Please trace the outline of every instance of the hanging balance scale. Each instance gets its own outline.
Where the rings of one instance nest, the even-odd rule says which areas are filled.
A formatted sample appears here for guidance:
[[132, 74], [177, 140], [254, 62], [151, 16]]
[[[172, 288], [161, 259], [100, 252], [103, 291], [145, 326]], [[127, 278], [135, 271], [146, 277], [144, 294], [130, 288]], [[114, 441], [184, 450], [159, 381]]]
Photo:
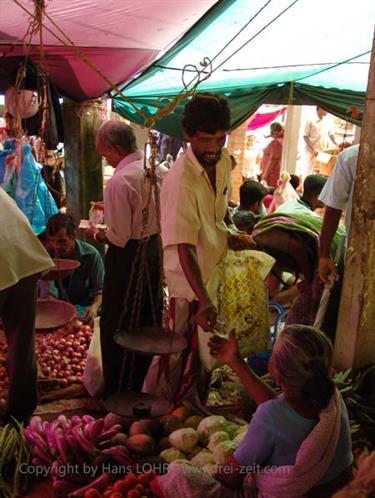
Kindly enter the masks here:
[[[156, 156], [158, 151], [157, 146], [157, 134], [149, 129], [148, 141], [145, 147], [144, 161], [145, 181], [149, 181], [149, 194], [143, 213], [142, 239], [132, 265], [129, 283], [124, 301], [124, 307], [119, 322], [119, 326], [114, 338], [118, 345], [124, 349], [124, 353], [121, 368], [118, 391], [102, 401], [107, 410], [123, 416], [136, 417], [155, 417], [170, 413], [175, 405], [167, 399], [140, 392], [135, 392], [130, 390], [131, 385], [134, 374], [134, 364], [135, 354], [150, 356], [159, 355], [168, 355], [182, 352], [187, 346], [187, 340], [182, 336], [158, 325], [156, 306], [153, 297], [150, 275], [147, 258], [147, 244], [148, 240], [147, 231], [149, 218], [150, 200], [155, 199], [158, 228], [158, 232], [160, 236], [160, 215], [159, 192], [156, 171], [157, 163]], [[145, 290], [149, 293], [152, 312], [153, 326], [140, 326], [140, 319]], [[122, 389], [126, 369], [129, 371], [128, 390]], [[160, 257], [160, 266], [161, 284], [164, 291], [162, 260]], [[122, 327], [124, 317], [129, 315], [126, 328]], [[130, 311], [130, 289], [132, 289], [133, 298]], [[147, 162], [147, 145], [150, 149], [150, 156]]]
[[[73, 319], [76, 315], [76, 307], [66, 300], [52, 299], [38, 299], [37, 302], [35, 324], [35, 329], [38, 331], [50, 331], [56, 328], [64, 325]], [[80, 266], [80, 262], [75, 260], [65, 259], [53, 259], [54, 267], [41, 277], [41, 280], [50, 281], [58, 281], [59, 288], [63, 290], [62, 280], [74, 272], [74, 270]]]

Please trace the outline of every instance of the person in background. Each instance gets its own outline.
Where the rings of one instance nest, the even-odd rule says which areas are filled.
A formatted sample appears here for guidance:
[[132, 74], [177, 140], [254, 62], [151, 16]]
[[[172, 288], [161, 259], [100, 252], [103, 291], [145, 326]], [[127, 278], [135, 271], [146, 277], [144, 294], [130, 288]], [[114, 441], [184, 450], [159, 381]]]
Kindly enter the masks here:
[[317, 106], [316, 108], [317, 118], [308, 120], [306, 123], [303, 137], [305, 144], [305, 151], [306, 173], [309, 174], [313, 172], [315, 160], [319, 152], [323, 151], [333, 145], [337, 145], [334, 134], [329, 130], [326, 119], [327, 113], [323, 108]]
[[253, 180], [247, 180], [240, 186], [240, 202], [239, 206], [232, 210], [232, 220], [237, 229], [245, 232], [250, 235], [252, 232], [253, 228], [256, 223], [266, 212], [263, 202], [264, 197], [267, 195], [268, 190], [260, 182]]
[[104, 275], [104, 267], [101, 255], [95, 247], [83, 241], [77, 239], [78, 226], [72, 215], [63, 213], [59, 213], [49, 218], [46, 229], [46, 241], [47, 247], [52, 257], [56, 258], [76, 260], [80, 263], [79, 267], [75, 269], [73, 273], [60, 281], [55, 281], [57, 292], [56, 297], [68, 301], [77, 307], [83, 323], [91, 323], [98, 313], [102, 302], [102, 295]]
[[[238, 488], [242, 486], [244, 475], [242, 469], [251, 466], [255, 472], [251, 485], [270, 498], [282, 496], [305, 496], [311, 498], [321, 498], [328, 497], [351, 479], [353, 461], [348, 413], [344, 402], [333, 381], [331, 373], [333, 350], [330, 340], [321, 332], [311, 327], [300, 325], [286, 326], [278, 337], [269, 362], [269, 370], [275, 382], [283, 391], [279, 396], [249, 369], [244, 359], [240, 357], [234, 331], [232, 331], [228, 340], [217, 336], [211, 338], [209, 344], [212, 355], [222, 363], [227, 365], [237, 374], [246, 390], [258, 405], [245, 436], [239, 447], [214, 477], [228, 487]], [[271, 473], [256, 472], [257, 468], [273, 468]]]
[[5, 421], [9, 422], [12, 416], [26, 425], [37, 404], [37, 368], [35, 354], [35, 333], [34, 329], [37, 297], [37, 284], [40, 274], [50, 269], [55, 265], [44, 248], [35, 235], [26, 216], [21, 212], [15, 203], [4, 190], [0, 188], [0, 217], [1, 221], [0, 246], [0, 314], [8, 347], [7, 360], [7, 370], [10, 382], [7, 403], [4, 415]]
[[256, 216], [252, 211], [248, 210], [239, 210], [238, 208], [232, 216], [233, 223], [238, 230], [245, 232], [250, 236], [256, 223]]
[[298, 192], [299, 192], [300, 181], [300, 177], [298, 175], [292, 174], [290, 175], [290, 179], [289, 181], [293, 188]]
[[272, 137], [272, 141], [267, 145], [263, 152], [263, 156], [260, 167], [261, 171], [261, 179], [266, 182], [269, 187], [277, 187], [281, 169], [281, 163], [283, 142], [284, 130], [283, 126], [277, 122], [273, 122], [270, 126], [270, 136]]
[[[319, 207], [320, 202], [318, 197], [327, 179], [320, 175], [308, 175], [304, 184], [305, 189], [302, 199], [293, 199], [284, 203], [272, 214], [261, 219], [254, 228], [252, 235], [259, 248], [264, 250], [276, 258], [277, 262], [268, 281], [269, 288], [272, 293], [280, 291], [280, 283], [286, 282], [285, 274], [292, 273], [302, 279], [298, 281], [297, 286], [298, 293], [294, 296], [286, 319], [287, 323], [302, 323], [306, 325], [312, 325], [315, 321], [324, 287], [317, 274], [319, 255], [319, 244], [323, 221], [322, 217], [313, 211]], [[324, 315], [320, 328], [334, 340], [337, 318], [337, 304], [340, 294], [340, 282], [336, 283], [330, 295], [329, 304]], [[342, 242], [345, 231], [341, 225], [335, 234], [330, 251], [330, 256], [334, 258], [341, 253]], [[338, 257], [337, 262], [341, 269], [343, 263], [343, 257]], [[280, 295], [271, 299], [279, 299]]]
[[257, 220], [266, 214], [266, 211], [263, 202], [264, 197], [268, 194], [268, 189], [263, 185], [259, 182], [254, 180], [246, 180], [241, 186], [239, 191], [240, 197], [239, 211], [251, 211], [255, 216]]
[[186, 144], [180, 139], [160, 132], [158, 139], [158, 160], [161, 162], [167, 160], [169, 154], [174, 162], [175, 161], [179, 152], [181, 148], [185, 148]]
[[334, 168], [326, 184], [319, 197], [320, 201], [326, 206], [320, 239], [319, 260], [319, 275], [322, 281], [326, 283], [329, 282], [330, 274], [337, 279], [337, 273], [334, 261], [330, 256], [331, 248], [343, 210], [345, 213], [345, 226], [348, 235], [351, 223], [352, 202], [359, 150], [359, 145], [355, 145], [346, 149], [340, 153]]
[[187, 397], [197, 395], [202, 399], [206, 398], [209, 378], [199, 362], [196, 341], [198, 324], [205, 331], [212, 330], [216, 325], [217, 311], [208, 290], [209, 281], [220, 261], [225, 257], [228, 245], [236, 244], [237, 238], [229, 233], [225, 220], [227, 216], [232, 162], [228, 153], [224, 147], [227, 133], [230, 128], [230, 111], [227, 101], [219, 95], [197, 94], [185, 106], [182, 123], [185, 138], [190, 144], [185, 154], [178, 159], [164, 179], [161, 194], [161, 218], [165, 273], [170, 299], [170, 328], [177, 333], [184, 334], [189, 343], [188, 349], [181, 355], [172, 355], [168, 359], [168, 366], [162, 369], [162, 361], [156, 357], [148, 373], [144, 388], [147, 392], [179, 401]]
[[323, 203], [319, 200], [319, 196], [327, 181], [327, 177], [321, 175], [313, 174], [306, 177], [303, 183], [303, 193], [301, 198], [287, 201], [277, 208], [275, 212], [279, 212], [287, 214], [304, 213], [310, 214], [318, 208], [323, 207]]
[[[149, 197], [151, 180], [145, 175], [143, 154], [138, 150], [133, 129], [125, 123], [118, 121], [108, 121], [100, 129], [96, 138], [96, 149], [115, 170], [104, 192], [104, 206], [100, 203], [96, 206], [104, 208], [104, 215], [107, 231], [98, 230], [92, 227], [86, 231], [86, 235], [98, 242], [108, 244], [105, 260], [105, 270], [101, 316], [100, 321], [100, 331], [105, 389], [105, 395], [113, 394], [118, 388], [140, 391], [142, 386], [144, 377], [151, 361], [151, 357], [135, 355], [131, 368], [127, 368], [121, 380], [120, 373], [125, 351], [117, 343], [114, 338], [118, 329], [125, 330], [131, 325], [136, 327], [149, 326], [160, 326], [162, 314], [161, 267], [161, 244], [158, 227], [156, 200], [154, 196]], [[131, 279], [132, 271], [137, 275], [140, 269], [139, 249], [146, 242], [146, 262], [151, 279], [145, 278], [141, 289], [140, 316], [139, 323], [132, 323], [132, 313], [137, 282]], [[144, 219], [143, 212], [147, 212], [147, 226], [143, 224]]]
[[256, 143], [256, 139], [255, 135], [250, 133], [251, 134], [247, 134], [246, 143], [246, 147], [244, 151], [243, 164], [242, 173], [243, 181], [251, 179], [256, 180], [260, 172], [260, 166], [262, 154], [255, 145]]
[[[318, 198], [327, 180], [326, 176], [313, 174], [306, 177], [303, 184], [303, 196], [299, 199], [294, 199], [287, 201], [276, 209], [275, 214], [292, 216], [300, 215], [306, 219], [317, 220], [319, 228], [321, 225], [321, 218], [313, 212], [322, 205]], [[291, 306], [293, 301], [298, 295], [298, 289], [296, 277], [288, 272], [280, 270], [277, 262], [269, 276], [267, 282], [270, 298], [274, 301], [284, 306]], [[298, 219], [294, 221], [298, 225]]]

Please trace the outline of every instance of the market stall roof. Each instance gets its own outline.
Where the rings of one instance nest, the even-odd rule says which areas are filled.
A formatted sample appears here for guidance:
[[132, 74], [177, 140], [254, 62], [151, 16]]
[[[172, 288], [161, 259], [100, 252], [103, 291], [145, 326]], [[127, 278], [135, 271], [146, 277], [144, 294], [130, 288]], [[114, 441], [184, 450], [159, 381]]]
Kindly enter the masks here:
[[[95, 98], [110, 90], [109, 83], [90, 69], [71, 45], [70, 41], [103, 73], [107, 79], [116, 84], [127, 80], [146, 66], [168, 45], [175, 41], [214, 4], [215, 0], [141, 0], [46, 0], [43, 18], [43, 40], [45, 60], [45, 67], [52, 81], [62, 93], [76, 100]], [[29, 54], [32, 61], [38, 65], [41, 61], [40, 42], [38, 32], [32, 37], [30, 51], [28, 48], [29, 36], [27, 32], [35, 4], [34, 0], [1, 0], [0, 33], [0, 91], [4, 91], [12, 81], [9, 80], [13, 61], [16, 68], [19, 63], [19, 57]], [[64, 39], [63, 32], [70, 40]]]
[[[191, 88], [197, 81], [197, 69], [201, 71], [200, 78], [207, 77], [199, 86], [199, 91], [219, 92], [227, 97], [231, 106], [234, 128], [263, 103], [314, 103], [322, 105], [326, 110], [358, 124], [361, 120], [354, 114], [363, 110], [375, 21], [375, 0], [361, 0], [357, 3], [350, 0], [222, 0], [216, 4], [206, 16], [195, 24], [170, 50], [150, 66], [136, 80], [123, 84], [123, 94], [146, 115], [153, 115], [159, 107], [168, 103], [167, 97], [173, 98], [186, 87]], [[159, 121], [155, 127], [172, 135], [179, 135], [181, 131], [179, 123], [183, 106], [185, 102], [181, 101], [174, 112]], [[143, 121], [130, 104], [115, 96], [114, 105], [115, 110], [135, 122]], [[201, 64], [206, 56], [212, 63], [204, 68]]]

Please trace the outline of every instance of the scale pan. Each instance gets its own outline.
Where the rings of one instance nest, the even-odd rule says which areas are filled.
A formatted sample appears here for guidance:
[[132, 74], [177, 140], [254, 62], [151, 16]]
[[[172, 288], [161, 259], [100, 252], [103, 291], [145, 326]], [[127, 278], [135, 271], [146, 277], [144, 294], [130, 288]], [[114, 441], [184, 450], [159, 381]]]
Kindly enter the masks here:
[[126, 331], [121, 331], [115, 335], [115, 340], [121, 347], [134, 352], [147, 355], [160, 355], [178, 353], [184, 350], [187, 346], [187, 340], [180, 334], [175, 333], [161, 327], [139, 327], [139, 328]]
[[72, 320], [76, 314], [76, 308], [70, 303], [59, 300], [38, 300], [36, 308], [35, 329], [53, 329], [61, 326]]
[[63, 279], [70, 275], [74, 270], [80, 266], [80, 262], [75, 260], [65, 259], [53, 259], [55, 267], [50, 270], [44, 275], [40, 278], [43, 280], [56, 280]]

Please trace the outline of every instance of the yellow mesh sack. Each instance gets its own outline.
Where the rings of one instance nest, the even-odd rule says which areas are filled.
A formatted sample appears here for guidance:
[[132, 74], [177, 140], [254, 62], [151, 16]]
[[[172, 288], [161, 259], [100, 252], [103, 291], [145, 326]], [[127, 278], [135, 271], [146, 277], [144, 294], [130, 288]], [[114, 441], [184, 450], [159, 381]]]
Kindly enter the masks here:
[[[245, 357], [255, 352], [263, 351], [269, 348], [268, 297], [264, 281], [275, 262], [274, 258], [263, 252], [254, 250], [248, 250], [235, 252], [230, 250], [220, 264], [216, 267], [207, 284], [207, 290], [213, 302], [219, 311], [218, 319], [225, 323], [225, 331], [228, 335], [231, 329], [236, 329], [241, 354]], [[198, 325], [198, 335], [199, 353], [202, 364], [210, 372], [220, 364], [210, 353], [208, 343], [212, 333], [203, 331]]]
[[227, 332], [235, 328], [236, 332], [240, 354], [245, 357], [257, 352], [264, 351], [270, 347], [270, 335], [268, 309], [268, 295], [264, 280], [274, 263], [274, 259], [263, 252], [250, 251], [229, 251], [226, 257], [220, 264], [218, 270], [218, 279], [217, 298], [218, 318], [223, 321]]

